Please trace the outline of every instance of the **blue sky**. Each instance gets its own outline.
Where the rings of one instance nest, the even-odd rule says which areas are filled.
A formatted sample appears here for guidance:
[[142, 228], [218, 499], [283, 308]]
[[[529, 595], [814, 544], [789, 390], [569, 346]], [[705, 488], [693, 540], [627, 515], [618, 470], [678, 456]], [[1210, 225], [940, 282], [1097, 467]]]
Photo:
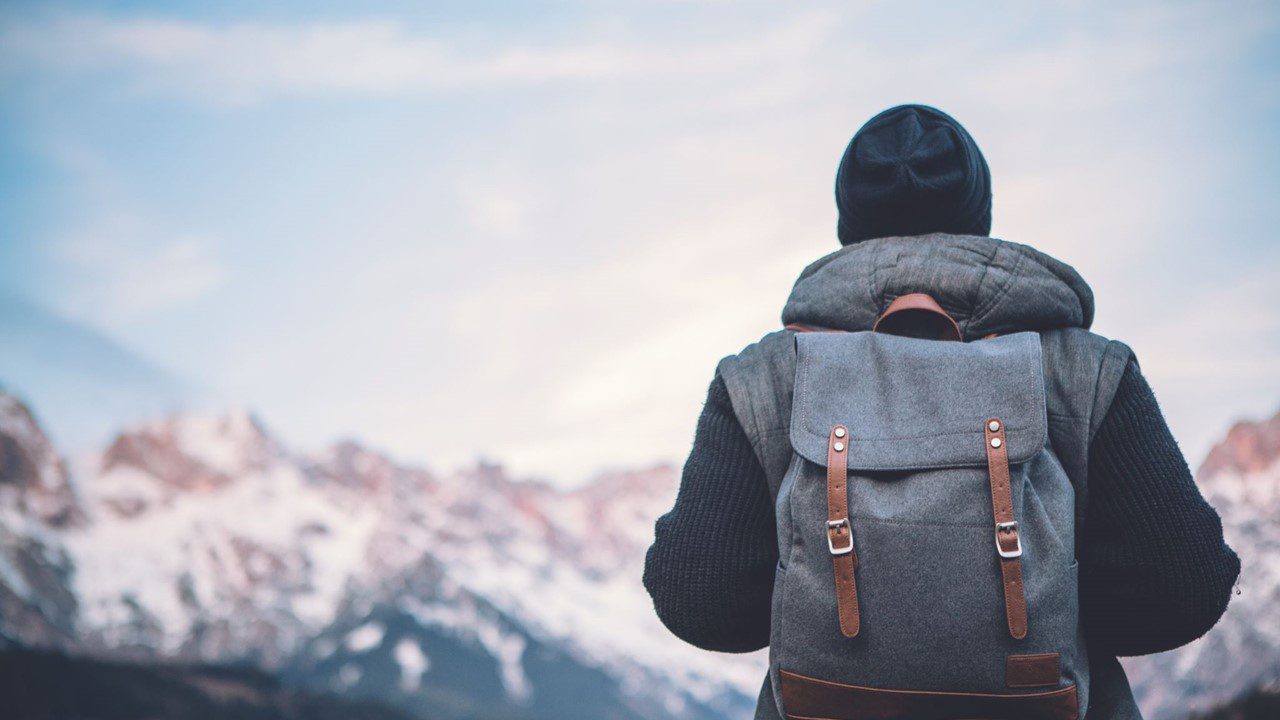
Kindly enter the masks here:
[[352, 434], [407, 458], [445, 468], [485, 454], [519, 470], [573, 482], [599, 466], [682, 458], [715, 361], [773, 328], [790, 284], [806, 262], [835, 248], [831, 178], [845, 142], [861, 122], [883, 107], [911, 100], [939, 105], [966, 123], [987, 154], [995, 177], [995, 235], [1034, 245], [1075, 265], [1094, 286], [1099, 308], [1096, 329], [1133, 345], [1193, 462], [1230, 421], [1280, 408], [1280, 257], [1275, 228], [1280, 227], [1280, 9], [1273, 3], [1071, 3], [1062, 5], [913, 3], [583, 2], [408, 4], [404, 3], [6, 3], [0, 11], [0, 286], [104, 331], [154, 360], [208, 387], [214, 405], [248, 405], [300, 448]]

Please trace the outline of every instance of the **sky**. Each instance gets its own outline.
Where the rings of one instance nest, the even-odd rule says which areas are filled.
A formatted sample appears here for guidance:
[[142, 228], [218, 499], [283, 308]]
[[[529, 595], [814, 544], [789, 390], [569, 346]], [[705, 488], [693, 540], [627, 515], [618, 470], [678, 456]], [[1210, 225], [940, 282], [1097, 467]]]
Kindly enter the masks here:
[[901, 102], [933, 103], [964, 122], [988, 156], [994, 182], [994, 236], [1033, 245], [1075, 266], [1095, 289], [1098, 331], [1131, 344], [1193, 464], [1234, 419], [1266, 416], [1280, 408], [1280, 201], [1280, 6], [1274, 3], [1080, 2], [1030, 7], [1026, 3], [565, 1], [537, 3], [5, 3], [0, 9], [0, 288], [101, 331], [203, 388], [210, 407], [249, 407], [297, 448], [353, 436], [409, 461], [446, 469], [484, 456], [522, 474], [575, 484], [601, 468], [682, 460], [716, 362], [776, 327], [789, 288], [804, 265], [836, 248], [832, 184], [837, 161], [854, 130], [875, 112]]

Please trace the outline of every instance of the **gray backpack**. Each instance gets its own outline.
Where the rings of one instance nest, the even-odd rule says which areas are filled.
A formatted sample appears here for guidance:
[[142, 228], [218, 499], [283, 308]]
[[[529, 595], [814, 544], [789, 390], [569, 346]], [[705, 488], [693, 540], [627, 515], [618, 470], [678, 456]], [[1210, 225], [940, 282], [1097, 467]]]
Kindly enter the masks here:
[[[776, 508], [780, 559], [773, 596], [769, 673], [780, 711], [786, 718], [844, 720], [904, 718], [1080, 718], [1087, 704], [1088, 667], [1078, 620], [1077, 569], [1074, 560], [1075, 494], [1048, 441], [1045, 384], [1039, 335], [1025, 332], [964, 343], [953, 320], [928, 296], [916, 294], [896, 299], [872, 332], [799, 332], [790, 439], [795, 452], [778, 494]], [[940, 340], [909, 337], [884, 332], [924, 318], [938, 323]]]

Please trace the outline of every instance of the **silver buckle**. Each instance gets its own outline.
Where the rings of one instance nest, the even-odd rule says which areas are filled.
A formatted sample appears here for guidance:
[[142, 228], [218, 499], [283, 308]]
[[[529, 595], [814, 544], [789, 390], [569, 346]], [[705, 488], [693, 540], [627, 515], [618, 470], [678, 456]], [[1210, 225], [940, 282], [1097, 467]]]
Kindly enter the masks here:
[[[1020, 536], [1018, 533], [1018, 525], [1017, 521], [1004, 522], [996, 523], [996, 533], [995, 540], [997, 551], [1000, 557], [1008, 559], [1022, 557], [1023, 551]], [[1016, 547], [1011, 551], [1005, 551], [1000, 542], [1000, 533], [1006, 533], [1010, 532], [1014, 533]]]
[[846, 547], [840, 548], [835, 547], [833, 541], [833, 535], [832, 531], [841, 527], [849, 528], [849, 522], [847, 518], [842, 520], [832, 521], [827, 521], [827, 542], [829, 550], [832, 555], [845, 555], [851, 553], [853, 549], [853, 542], [851, 530], [849, 533], [849, 543]]

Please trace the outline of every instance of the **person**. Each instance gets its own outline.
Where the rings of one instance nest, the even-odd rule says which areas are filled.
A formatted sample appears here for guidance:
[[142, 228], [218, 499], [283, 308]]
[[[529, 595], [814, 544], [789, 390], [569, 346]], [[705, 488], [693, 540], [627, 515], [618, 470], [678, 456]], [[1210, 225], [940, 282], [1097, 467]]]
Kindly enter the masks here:
[[[1071, 267], [1028, 246], [991, 238], [992, 196], [989, 166], [972, 137], [957, 121], [936, 108], [905, 104], [877, 114], [854, 135], [839, 166], [835, 188], [841, 249], [811, 264], [800, 276], [782, 313], [783, 325], [847, 331], [866, 331], [893, 298], [909, 292], [928, 292], [957, 320], [966, 341], [1018, 331], [1049, 332], [1064, 328], [1071, 357], [1046, 369], [1046, 383], [1098, 383], [1092, 407], [1068, 412], [1049, 403], [1050, 440], [1076, 490], [1080, 614], [1089, 653], [1091, 684], [1087, 720], [1140, 717], [1118, 657], [1158, 653], [1190, 642], [1207, 632], [1224, 612], [1240, 568], [1238, 556], [1225, 544], [1219, 517], [1201, 495], [1138, 362], [1127, 346], [1088, 332], [1095, 312], [1091, 289]], [[752, 652], [769, 644], [771, 601], [778, 555], [774, 500], [791, 454], [788, 436], [795, 330], [783, 328], [721, 362], [712, 380], [673, 508], [658, 520], [642, 577], [659, 618], [674, 635], [699, 648], [730, 653]], [[767, 679], [756, 710], [756, 718], [779, 717]]]

